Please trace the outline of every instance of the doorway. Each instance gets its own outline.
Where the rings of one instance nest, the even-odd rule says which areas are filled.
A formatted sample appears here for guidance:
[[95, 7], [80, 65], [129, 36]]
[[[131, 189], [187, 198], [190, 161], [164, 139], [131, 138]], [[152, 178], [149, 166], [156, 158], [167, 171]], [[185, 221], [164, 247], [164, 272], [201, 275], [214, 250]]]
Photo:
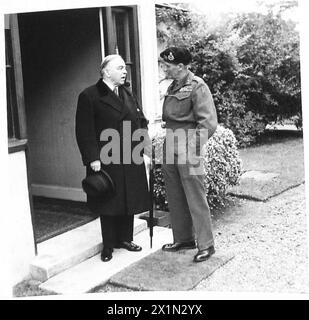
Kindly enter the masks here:
[[34, 214], [34, 229], [37, 243], [81, 225], [96, 218], [88, 210], [85, 204], [86, 197], [81, 188], [81, 182], [85, 175], [85, 169], [82, 164], [75, 138], [75, 118], [76, 106], [79, 93], [87, 87], [97, 82], [99, 78], [99, 67], [104, 54], [118, 53], [123, 55], [129, 70], [129, 77], [130, 85], [136, 95], [140, 97], [140, 84], [137, 76], [139, 68], [137, 21], [136, 7], [116, 7], [64, 10], [18, 14], [21, 56], [24, 85], [24, 92], [29, 154], [28, 163]]

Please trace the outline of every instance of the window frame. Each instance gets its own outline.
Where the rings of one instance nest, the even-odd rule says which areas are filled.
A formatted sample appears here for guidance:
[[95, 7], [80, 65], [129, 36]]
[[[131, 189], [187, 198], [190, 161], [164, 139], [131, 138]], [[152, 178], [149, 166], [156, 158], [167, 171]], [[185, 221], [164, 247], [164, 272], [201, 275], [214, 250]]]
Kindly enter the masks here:
[[121, 14], [125, 15], [124, 24], [125, 41], [124, 45], [126, 53], [124, 59], [130, 74], [131, 89], [137, 97], [140, 102], [142, 102], [141, 87], [140, 72], [140, 62], [139, 43], [137, 5], [128, 6], [124, 6], [102, 7], [104, 19], [104, 26], [103, 28], [106, 33], [104, 36], [104, 46], [106, 51], [105, 55], [118, 53], [116, 49], [117, 48], [117, 39], [115, 23], [115, 14]]
[[28, 143], [27, 137], [25, 109], [24, 92], [23, 83], [22, 68], [20, 44], [19, 34], [18, 19], [17, 14], [10, 14], [5, 16], [7, 22], [5, 26], [6, 32], [6, 59], [7, 57], [6, 66], [7, 70], [6, 75], [6, 79], [7, 91], [10, 95], [10, 102], [7, 95], [7, 110], [10, 123], [8, 123], [8, 136], [9, 136], [9, 127], [11, 131], [12, 136], [8, 137], [8, 151], [10, 153], [18, 152], [27, 149]]

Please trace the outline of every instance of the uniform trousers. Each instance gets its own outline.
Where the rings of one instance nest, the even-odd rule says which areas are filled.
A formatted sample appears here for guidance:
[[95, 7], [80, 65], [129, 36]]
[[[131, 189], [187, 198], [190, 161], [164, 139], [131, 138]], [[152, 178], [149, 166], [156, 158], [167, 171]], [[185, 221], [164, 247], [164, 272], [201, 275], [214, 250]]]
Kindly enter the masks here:
[[133, 239], [134, 215], [116, 216], [106, 216], [100, 215], [101, 228], [103, 241], [103, 247], [114, 248], [118, 244], [125, 241], [130, 243]]
[[[164, 163], [162, 166], [162, 170], [165, 180], [168, 205], [171, 217], [171, 224], [174, 238], [174, 242], [187, 242], [197, 240], [197, 245], [199, 250], [204, 250], [215, 244], [214, 243], [209, 206], [208, 205], [203, 182], [203, 174], [194, 174], [194, 165], [189, 163], [183, 164], [177, 164], [177, 158], [173, 165]], [[199, 167], [202, 161], [199, 157], [199, 163], [195, 166]]]

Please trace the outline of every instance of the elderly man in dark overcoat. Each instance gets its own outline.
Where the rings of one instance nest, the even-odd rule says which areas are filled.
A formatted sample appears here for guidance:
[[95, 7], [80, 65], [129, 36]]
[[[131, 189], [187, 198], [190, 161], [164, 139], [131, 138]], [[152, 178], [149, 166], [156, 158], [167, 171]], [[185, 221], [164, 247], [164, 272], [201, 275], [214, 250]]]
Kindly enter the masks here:
[[[86, 167], [87, 175], [102, 169], [110, 175], [115, 187], [115, 192], [111, 198], [96, 197], [87, 195], [87, 203], [91, 211], [100, 217], [103, 245], [101, 256], [102, 261], [108, 261], [112, 259], [113, 248], [124, 248], [130, 251], [141, 251], [141, 247], [132, 242], [133, 238], [133, 227], [134, 215], [149, 210], [150, 205], [146, 172], [144, 162], [138, 163], [123, 161], [128, 150], [124, 150], [123, 137], [128, 134], [123, 132], [124, 122], [130, 125], [131, 133], [138, 129], [147, 128], [147, 121], [134, 96], [126, 85], [126, 66], [124, 61], [119, 55], [106, 56], [101, 65], [101, 77], [98, 82], [82, 91], [79, 96], [76, 114], [76, 137], [83, 163]], [[108, 141], [101, 141], [101, 133], [108, 129], [119, 134], [120, 141], [119, 151], [119, 162], [106, 164], [101, 159], [108, 155], [102, 154]], [[133, 141], [130, 151], [137, 145], [139, 141]]]

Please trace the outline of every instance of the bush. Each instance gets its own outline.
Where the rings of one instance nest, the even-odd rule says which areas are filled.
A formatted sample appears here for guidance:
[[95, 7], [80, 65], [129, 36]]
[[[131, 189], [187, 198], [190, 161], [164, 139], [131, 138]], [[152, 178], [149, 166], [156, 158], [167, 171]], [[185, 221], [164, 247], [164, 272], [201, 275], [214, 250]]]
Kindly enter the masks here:
[[227, 89], [226, 91], [217, 98], [217, 110], [218, 118], [221, 124], [228, 128], [232, 130], [238, 142], [238, 147], [245, 147], [251, 144], [256, 142], [257, 138], [264, 132], [267, 124], [264, 119], [264, 117], [252, 111], [248, 111], [245, 105], [244, 98], [239, 92]]
[[[205, 191], [207, 195], [208, 201], [210, 208], [213, 208], [224, 203], [224, 199], [226, 195], [227, 188], [238, 183], [241, 171], [241, 160], [237, 148], [237, 141], [232, 131], [221, 126], [218, 126], [216, 131], [212, 137], [208, 141], [203, 152], [204, 156], [204, 167], [205, 171], [204, 182]], [[154, 171], [154, 200], [156, 209], [167, 211], [168, 207], [164, 182], [164, 178], [161, 169], [161, 165], [157, 164], [156, 163]], [[156, 134], [153, 140], [153, 143], [156, 150], [162, 150], [162, 146], [164, 139], [164, 131], [162, 130]], [[160, 159], [161, 155], [160, 151], [158, 155], [156, 152], [156, 162]]]
[[211, 208], [215, 207], [224, 203], [223, 201], [226, 195], [227, 188], [238, 184], [241, 172], [241, 164], [242, 164], [237, 147], [237, 141], [232, 131], [221, 126], [218, 126], [216, 132], [209, 140], [206, 145], [206, 149], [204, 161], [205, 175], [204, 183], [209, 204]]

